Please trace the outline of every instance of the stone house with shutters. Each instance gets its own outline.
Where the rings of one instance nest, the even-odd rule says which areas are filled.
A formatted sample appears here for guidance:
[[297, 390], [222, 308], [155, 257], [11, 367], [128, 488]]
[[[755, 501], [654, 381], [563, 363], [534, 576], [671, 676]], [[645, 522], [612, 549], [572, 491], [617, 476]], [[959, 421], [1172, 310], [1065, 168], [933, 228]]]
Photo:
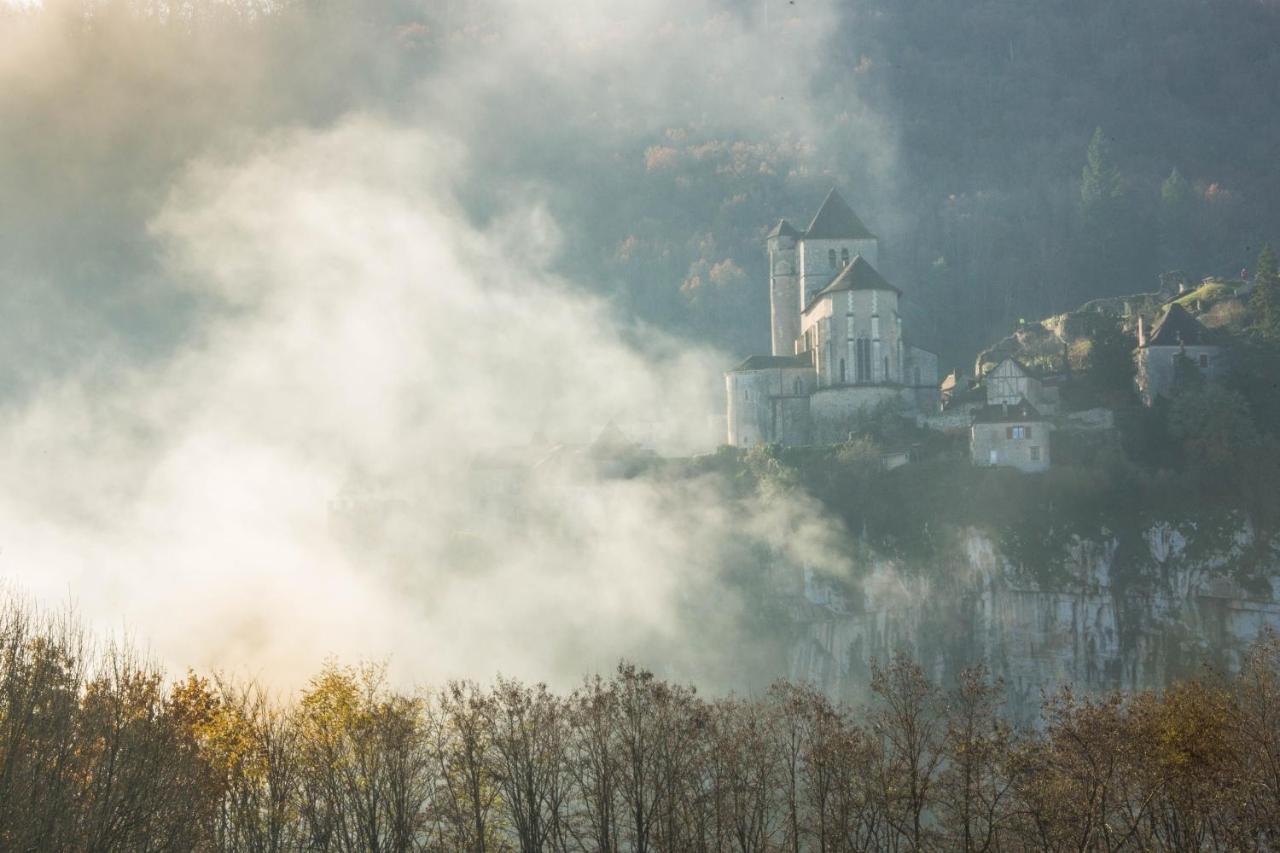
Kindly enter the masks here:
[[1012, 467], [1024, 472], [1031, 473], [1047, 470], [1050, 466], [1050, 441], [1052, 426], [1051, 420], [1024, 398], [1014, 404], [1003, 403], [985, 406], [974, 413], [970, 436], [971, 461], [974, 465]]

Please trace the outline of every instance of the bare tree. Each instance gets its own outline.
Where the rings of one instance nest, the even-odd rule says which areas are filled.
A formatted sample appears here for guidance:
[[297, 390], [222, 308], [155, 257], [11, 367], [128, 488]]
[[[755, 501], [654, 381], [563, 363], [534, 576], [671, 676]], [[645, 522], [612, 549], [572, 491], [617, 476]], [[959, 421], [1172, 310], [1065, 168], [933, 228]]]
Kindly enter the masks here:
[[996, 851], [1011, 819], [1014, 762], [1010, 761], [1013, 738], [1011, 727], [996, 713], [1003, 696], [1002, 683], [990, 681], [985, 667], [981, 665], [961, 671], [958, 685], [950, 694], [943, 750], [946, 762], [939, 781], [938, 810], [948, 849], [968, 851]]
[[566, 760], [568, 721], [563, 701], [549, 692], [545, 684], [529, 687], [512, 680], [499, 678], [485, 707], [491, 740], [491, 773], [502, 794], [502, 806], [515, 833], [521, 853], [536, 853], [545, 849], [563, 849], [568, 791]]
[[433, 753], [438, 767], [440, 788], [435, 802], [443, 818], [444, 841], [448, 849], [485, 853], [495, 847], [495, 805], [500, 793], [499, 784], [493, 773], [494, 762], [492, 756], [493, 733], [488, 724], [493, 715], [491, 698], [472, 682], [454, 681], [437, 694], [436, 714], [432, 724]]
[[943, 757], [942, 749], [945, 721], [939, 689], [926, 677], [918, 664], [902, 653], [897, 653], [886, 666], [873, 665], [871, 686], [879, 701], [871, 716], [872, 729], [882, 740], [884, 748], [880, 769], [880, 789], [883, 797], [885, 817], [894, 831], [888, 840], [892, 849], [922, 850], [930, 843], [929, 831], [925, 823], [925, 814]]

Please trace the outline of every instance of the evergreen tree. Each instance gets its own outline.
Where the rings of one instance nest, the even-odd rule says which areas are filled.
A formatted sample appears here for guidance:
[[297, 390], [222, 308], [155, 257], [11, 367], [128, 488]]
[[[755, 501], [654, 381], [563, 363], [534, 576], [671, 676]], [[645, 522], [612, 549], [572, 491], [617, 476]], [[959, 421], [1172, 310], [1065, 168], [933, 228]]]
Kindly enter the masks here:
[[1142, 289], [1156, 273], [1155, 223], [1150, 209], [1140, 209], [1126, 189], [1126, 182], [1112, 155], [1110, 144], [1102, 129], [1097, 127], [1089, 144], [1082, 173], [1080, 191], [1081, 238], [1078, 273], [1081, 290], [1075, 297], [1085, 300], [1106, 293], [1131, 293]]
[[1099, 213], [1107, 213], [1123, 195], [1123, 180], [1120, 172], [1114, 163], [1111, 155], [1110, 144], [1103, 132], [1102, 127], [1097, 127], [1087, 150], [1087, 161], [1082, 173], [1081, 200], [1086, 218]]
[[1251, 306], [1253, 313], [1253, 324], [1263, 337], [1272, 341], [1280, 341], [1280, 274], [1277, 270], [1276, 254], [1269, 243], [1263, 247], [1258, 259], [1254, 276], [1254, 288], [1251, 300]]
[[1175, 167], [1163, 183], [1161, 189], [1159, 224], [1160, 228], [1160, 263], [1163, 270], [1176, 270], [1189, 271], [1197, 256], [1194, 207], [1194, 201], [1189, 183]]
[[1180, 208], [1189, 201], [1190, 193], [1190, 184], [1180, 173], [1175, 166], [1162, 185], [1161, 194], [1162, 201], [1165, 207], [1173, 209]]

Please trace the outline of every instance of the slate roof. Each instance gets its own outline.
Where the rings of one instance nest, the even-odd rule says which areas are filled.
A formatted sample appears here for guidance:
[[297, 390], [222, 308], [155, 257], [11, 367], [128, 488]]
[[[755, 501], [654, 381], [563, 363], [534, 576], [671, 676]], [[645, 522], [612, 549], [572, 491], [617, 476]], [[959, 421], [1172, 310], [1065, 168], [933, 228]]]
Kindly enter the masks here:
[[973, 423], [1004, 423], [1045, 421], [1044, 417], [1023, 397], [1019, 403], [1012, 405], [988, 405], [976, 410], [973, 416]]
[[804, 238], [827, 239], [875, 239], [875, 235], [871, 233], [845, 201], [834, 187], [833, 187], [804, 234]]
[[784, 368], [810, 368], [814, 365], [808, 354], [789, 356], [755, 355], [749, 357], [728, 372], [740, 372], [758, 370]]
[[860, 254], [854, 256], [848, 265], [822, 290], [813, 299], [839, 291], [852, 290], [878, 290], [891, 291], [901, 296], [903, 291], [886, 281]]
[[803, 235], [798, 231], [783, 217], [777, 224], [767, 235], [767, 239], [781, 236], [785, 236], [795, 238], [799, 238]]
[[1207, 339], [1207, 329], [1197, 320], [1189, 314], [1183, 306], [1175, 302], [1171, 304], [1162, 318], [1156, 323], [1148, 337], [1145, 346], [1164, 346], [1201, 345], [1209, 343]]

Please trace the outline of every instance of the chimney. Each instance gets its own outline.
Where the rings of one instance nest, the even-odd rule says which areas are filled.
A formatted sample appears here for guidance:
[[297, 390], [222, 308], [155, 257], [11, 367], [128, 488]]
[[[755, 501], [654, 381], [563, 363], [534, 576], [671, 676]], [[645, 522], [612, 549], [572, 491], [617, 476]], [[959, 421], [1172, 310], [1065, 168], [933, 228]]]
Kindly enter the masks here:
[[1137, 326], [1137, 337], [1138, 347], [1144, 347], [1146, 344], [1146, 335], [1145, 322], [1143, 317], [1139, 314]]

